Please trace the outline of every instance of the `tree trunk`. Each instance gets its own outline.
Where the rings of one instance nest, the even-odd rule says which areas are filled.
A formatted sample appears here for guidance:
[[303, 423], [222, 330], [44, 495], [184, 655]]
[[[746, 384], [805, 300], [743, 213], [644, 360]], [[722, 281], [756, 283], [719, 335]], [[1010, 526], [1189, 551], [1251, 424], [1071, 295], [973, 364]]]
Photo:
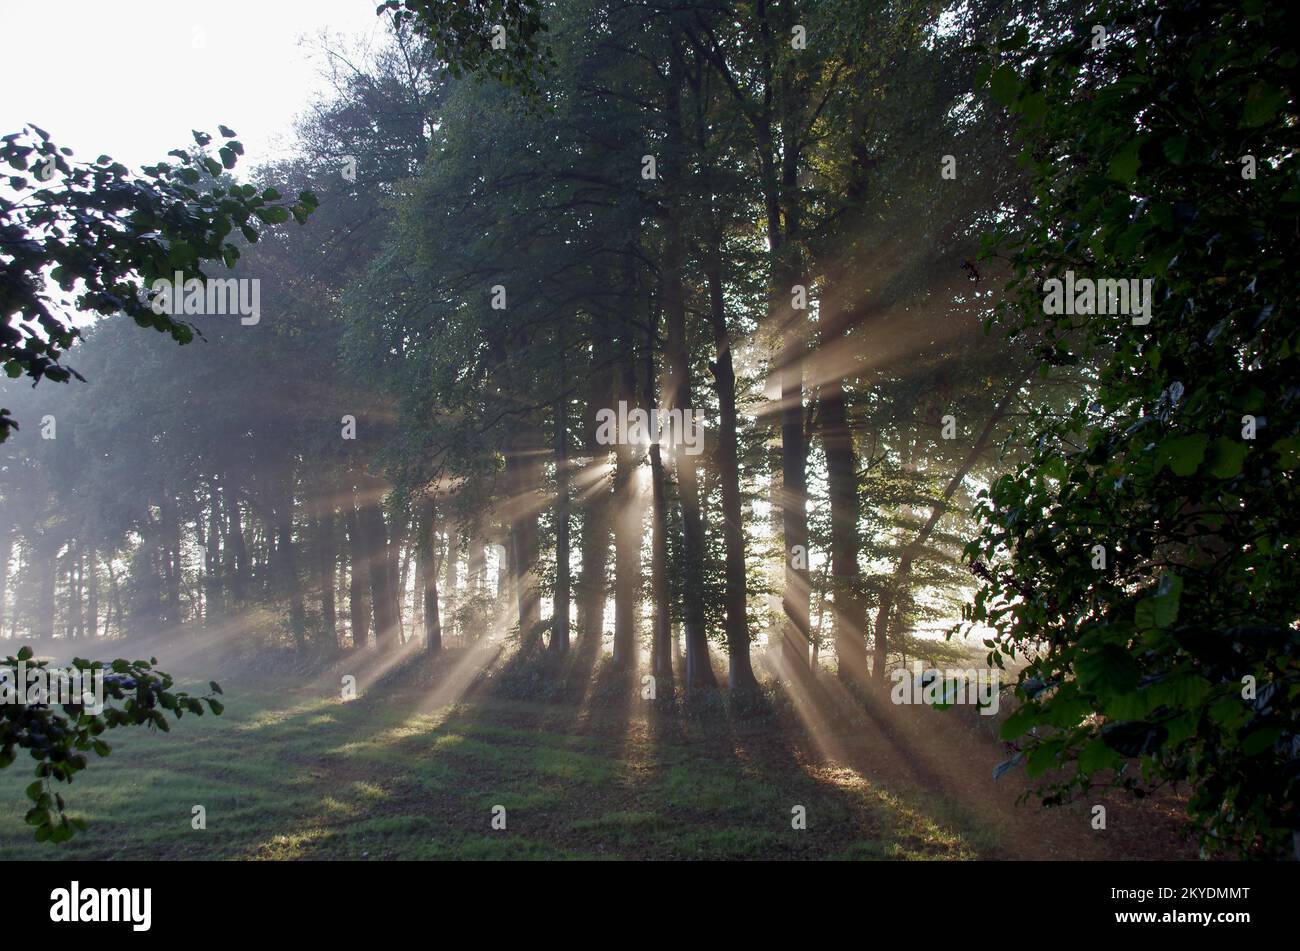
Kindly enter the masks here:
[[[554, 409], [554, 428], [556, 487], [555, 521], [556, 529], [556, 578], [553, 599], [552, 630], [550, 648], [554, 653], [563, 654], [569, 649], [571, 584], [570, 569], [570, 516], [568, 442], [567, 436], [568, 414], [565, 398], [556, 401]], [[562, 378], [567, 374], [562, 354], [560, 370]]]
[[299, 576], [293, 532], [293, 496], [290, 492], [278, 508], [277, 515], [278, 546], [276, 552], [276, 559], [280, 567], [280, 583], [289, 601], [291, 631], [297, 649], [301, 651], [305, 646], [305, 611], [301, 581]]
[[393, 620], [393, 629], [395, 641], [400, 643], [403, 635], [402, 620], [402, 610], [406, 579], [402, 556], [407, 530], [408, 520], [403, 512], [395, 512], [390, 521], [390, 540], [386, 547], [389, 576], [388, 596], [389, 602], [388, 609]]
[[540, 484], [539, 442], [534, 423], [526, 420], [512, 436], [506, 459], [513, 504], [519, 509], [511, 525], [512, 566], [522, 648], [529, 651], [538, 645], [540, 634], [540, 593], [536, 571], [538, 555], [538, 517], [536, 505]]
[[481, 534], [475, 532], [470, 539], [468, 548], [467, 579], [467, 589], [472, 598], [480, 598], [485, 594], [487, 565], [486, 558], [486, 545]]
[[[694, 456], [689, 453], [682, 440], [672, 450], [683, 522], [683, 557], [682, 574], [683, 612], [687, 657], [685, 678], [688, 688], [716, 686], [709, 655], [704, 606], [704, 528], [701, 516], [698, 475]], [[661, 291], [666, 319], [666, 403], [670, 409], [680, 409], [684, 415], [693, 411], [686, 320], [686, 305], [684, 283], [684, 246], [681, 230], [681, 217], [675, 206], [682, 196], [674, 194], [664, 219], [665, 242], [661, 271]], [[682, 152], [680, 110], [680, 87], [682, 68], [675, 48], [670, 64], [666, 103], [669, 156], [674, 158]], [[674, 166], [670, 169], [685, 176], [685, 169]]]
[[[98, 636], [99, 632], [98, 618], [99, 608], [99, 596], [97, 572], [97, 555], [93, 537], [88, 542], [86, 548], [86, 566], [83, 582], [86, 591], [87, 601], [87, 627], [83, 633], [93, 638]], [[2, 589], [0, 589], [0, 600], [2, 600]], [[7, 569], [7, 560], [4, 565]]]
[[[608, 597], [607, 575], [610, 539], [611, 479], [602, 471], [608, 460], [608, 448], [597, 444], [595, 415], [601, 408], [610, 408], [613, 396], [608, 371], [593, 369], [590, 373], [584, 431], [585, 450], [598, 474], [596, 483], [585, 494], [580, 541], [582, 569], [576, 586], [577, 630], [580, 638], [602, 641], [604, 632], [604, 615]], [[605, 359], [610, 340], [598, 329], [596, 342], [593, 348], [593, 361]]]
[[[641, 592], [642, 579], [640, 556], [642, 538], [641, 507], [638, 500], [637, 467], [632, 446], [620, 441], [615, 448], [614, 501], [615, 583], [614, 634], [612, 663], [617, 670], [634, 670], [637, 662], [636, 614]], [[625, 349], [619, 389], [619, 398], [633, 405], [636, 401], [636, 371], [634, 341], [629, 327], [623, 345]]]
[[248, 551], [246, 546], [239, 503], [235, 489], [228, 477], [223, 484], [224, 509], [227, 514], [228, 533], [226, 544], [227, 555], [225, 564], [231, 595], [237, 604], [246, 598], [249, 575]]
[[859, 509], [856, 460], [851, 431], [848, 424], [842, 381], [832, 377], [823, 384], [820, 391], [822, 440], [827, 462], [831, 517], [831, 567], [835, 641], [839, 677], [847, 683], [862, 684], [868, 676], [866, 642], [866, 611], [861, 596], [858, 557], [860, 546], [858, 523]]
[[358, 508], [358, 526], [363, 545], [363, 561], [368, 573], [374, 621], [375, 643], [381, 649], [391, 648], [397, 633], [397, 618], [394, 611], [393, 572], [389, 563], [389, 542], [383, 514], [377, 501], [367, 501]]
[[446, 525], [447, 547], [443, 565], [444, 579], [442, 597], [446, 607], [446, 615], [440, 619], [445, 633], [449, 638], [457, 633], [456, 617], [457, 613], [457, 578], [459, 547], [459, 527], [448, 521]]
[[720, 420], [716, 458], [721, 491], [726, 565], [724, 602], [726, 613], [725, 631], [728, 645], [729, 669], [728, 682], [732, 690], [753, 688], [758, 685], [752, 669], [747, 611], [748, 602], [744, 535], [738, 459], [738, 426], [733, 359], [725, 316], [725, 308], [720, 268], [715, 249], [714, 256], [709, 263], [710, 320], [715, 348], [715, 361], [710, 365], [720, 409]]
[[423, 584], [421, 594], [423, 601], [425, 648], [429, 654], [438, 653], [442, 648], [442, 635], [438, 599], [436, 545], [436, 512], [434, 499], [426, 494], [421, 503], [419, 530], [419, 556], [422, 567], [421, 576]]
[[38, 592], [33, 633], [37, 640], [52, 640], [55, 632], [56, 602], [56, 582], [58, 545], [49, 543], [48, 539], [43, 539], [45, 549], [40, 557], [34, 560], [33, 567], [38, 573]]
[[[220, 496], [215, 479], [208, 479], [208, 502], [209, 514], [204, 551], [204, 586], [205, 604], [204, 619], [210, 626], [222, 612], [221, 598], [223, 582], [223, 570], [221, 562], [221, 515]], [[202, 524], [201, 513], [197, 524]]]
[[360, 530], [359, 519], [355, 505], [350, 504], [344, 510], [344, 519], [349, 551], [349, 608], [350, 630], [353, 648], [364, 647], [367, 641], [370, 611], [367, 584], [366, 548]]
[[12, 559], [14, 546], [14, 534], [12, 524], [6, 521], [0, 525], [0, 635], [3, 634], [7, 613], [7, 598], [10, 563]]
[[321, 633], [325, 646], [332, 651], [339, 649], [335, 595], [335, 578], [337, 554], [336, 548], [334, 502], [331, 497], [321, 496], [316, 500], [316, 554], [317, 572], [320, 595], [322, 626]]
[[[652, 500], [651, 596], [653, 608], [651, 660], [651, 671], [654, 677], [671, 685], [673, 678], [673, 659], [670, 586], [667, 573], [669, 521], [665, 471], [661, 447], [657, 441], [652, 441], [649, 447]], [[650, 322], [651, 332], [647, 333], [645, 352], [644, 397], [645, 406], [654, 408], [658, 405], [655, 390], [655, 370], [653, 356], [653, 342], [659, 323], [657, 316]]]

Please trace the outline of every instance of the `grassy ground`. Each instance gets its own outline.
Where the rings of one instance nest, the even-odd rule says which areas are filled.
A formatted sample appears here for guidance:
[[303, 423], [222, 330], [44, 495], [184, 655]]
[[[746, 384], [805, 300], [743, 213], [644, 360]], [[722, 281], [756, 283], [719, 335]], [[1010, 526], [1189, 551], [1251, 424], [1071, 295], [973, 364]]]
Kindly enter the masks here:
[[[1184, 857], [1170, 804], [1111, 804], [1107, 832], [1094, 831], [1085, 806], [1046, 811], [1014, 804], [1020, 788], [1012, 776], [994, 784], [990, 770], [1002, 753], [991, 739], [959, 730], [948, 745], [917, 747], [939, 722], [908, 724], [838, 723], [811, 716], [740, 716], [720, 703], [704, 709], [658, 712], [634, 690], [589, 690], [583, 701], [513, 699], [510, 679], [473, 676], [450, 704], [435, 684], [455, 674], [454, 657], [428, 682], [375, 682], [355, 701], [341, 702], [333, 674], [288, 692], [227, 682], [225, 716], [183, 719], [169, 734], [118, 733], [111, 757], [94, 761], [68, 791], [73, 811], [90, 821], [90, 830], [62, 846], [35, 843], [21, 819], [30, 772], [26, 756], [0, 775], [0, 859], [182, 859], [795, 858], [902, 859]], [[191, 828], [195, 804], [206, 809], [206, 830]], [[493, 807], [505, 806], [506, 829], [491, 828]], [[806, 829], [792, 829], [792, 809], [805, 809]]]

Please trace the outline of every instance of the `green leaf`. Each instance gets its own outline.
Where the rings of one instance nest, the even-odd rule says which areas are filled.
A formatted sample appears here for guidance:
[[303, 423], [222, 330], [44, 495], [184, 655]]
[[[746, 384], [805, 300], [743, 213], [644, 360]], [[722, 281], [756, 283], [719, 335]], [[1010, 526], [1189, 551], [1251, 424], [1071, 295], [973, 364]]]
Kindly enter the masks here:
[[1247, 94], [1243, 111], [1242, 126], [1255, 127], [1268, 123], [1288, 101], [1288, 92], [1261, 81], [1253, 84]]
[[1129, 652], [1117, 644], [1105, 644], [1101, 648], [1081, 655], [1076, 662], [1075, 667], [1080, 684], [1084, 689], [1094, 694], [1128, 694], [1136, 688], [1140, 675], [1140, 670], [1137, 663]]
[[1135, 613], [1135, 622], [1139, 629], [1167, 628], [1173, 625], [1177, 618], [1183, 585], [1182, 579], [1178, 575], [1166, 574], [1161, 580], [1155, 595], [1145, 598], [1138, 602]]
[[1078, 759], [1078, 768], [1084, 772], [1090, 773], [1117, 765], [1121, 758], [1100, 737], [1090, 742], [1081, 752]]
[[1248, 448], [1245, 443], [1224, 437], [1220, 437], [1214, 441], [1209, 454], [1208, 472], [1215, 477], [1222, 479], [1232, 478], [1240, 474]]
[[1038, 712], [1036, 708], [1027, 704], [1018, 708], [1001, 726], [1000, 733], [1001, 738], [1005, 740], [1013, 740], [1025, 734], [1037, 721]]
[[1209, 443], [1209, 437], [1203, 433], [1170, 438], [1160, 445], [1160, 455], [1163, 461], [1161, 466], [1168, 465], [1175, 475], [1186, 477], [1192, 475], [1204, 459], [1206, 448]]
[[1140, 151], [1144, 140], [1139, 137], [1131, 140], [1120, 149], [1112, 158], [1109, 165], [1109, 177], [1129, 185], [1136, 179], [1138, 170], [1141, 164]]
[[1175, 136], [1165, 140], [1162, 144], [1162, 149], [1166, 157], [1175, 165], [1182, 165], [1185, 159], [1188, 143], [1187, 136]]
[[1242, 743], [1242, 751], [1245, 756], [1252, 757], [1259, 755], [1273, 748], [1282, 734], [1282, 729], [1275, 727], [1268, 727], [1248, 734]]
[[1293, 436], [1277, 440], [1271, 447], [1272, 451], [1278, 455], [1279, 459], [1277, 466], [1284, 471], [1292, 471], [1300, 467], [1300, 437]]
[[990, 93], [996, 101], [1005, 106], [1009, 106], [1016, 99], [1020, 86], [1020, 80], [1014, 68], [1009, 65], [1002, 65], [992, 72], [990, 79]]
[[269, 224], [279, 224], [285, 222], [290, 218], [290, 213], [287, 208], [280, 206], [273, 206], [269, 207], [262, 207], [255, 210], [255, 214], [263, 221]]

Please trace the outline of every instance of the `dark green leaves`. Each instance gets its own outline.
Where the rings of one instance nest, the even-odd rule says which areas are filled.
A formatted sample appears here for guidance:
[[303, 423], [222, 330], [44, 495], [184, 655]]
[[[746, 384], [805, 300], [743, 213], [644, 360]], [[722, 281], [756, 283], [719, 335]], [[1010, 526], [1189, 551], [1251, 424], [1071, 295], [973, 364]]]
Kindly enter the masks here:
[[1136, 688], [1140, 675], [1140, 668], [1130, 652], [1120, 645], [1108, 643], [1078, 656], [1075, 667], [1080, 684], [1087, 691], [1095, 695], [1109, 695], [1129, 693]]
[[[1295, 119], [1296, 12], [1276, 4], [1254, 4], [1249, 18], [1227, 0], [1178, 5], [1122, 0], [1108, 5], [1110, 19], [1142, 41], [1080, 45], [1080, 23], [1002, 53], [994, 96], [1013, 117], [1042, 116], [1018, 126], [1035, 201], [1023, 221], [999, 231], [987, 245], [1013, 264], [1012, 302], [1001, 316], [1009, 336], [1047, 339], [1041, 351], [1050, 357], [1064, 339], [1085, 371], [1086, 389], [1031, 411], [1023, 443], [1033, 447], [1021, 470], [991, 482], [979, 537], [966, 550], [986, 570], [971, 615], [997, 628], [990, 651], [1028, 659], [1020, 683], [1052, 684], [1008, 720], [1003, 735], [1017, 740], [1033, 768], [1075, 763], [1075, 775], [1047, 781], [1039, 791], [1054, 802], [1089, 789], [1091, 773], [1115, 768], [1122, 787], [1166, 780], [1188, 783], [1190, 812], [1206, 848], [1271, 856], [1290, 845], [1300, 778], [1292, 737], [1300, 734], [1300, 673], [1295, 664], [1296, 591], [1300, 590], [1300, 499], [1293, 476], [1300, 467], [1300, 343], [1289, 311], [1300, 294], [1300, 274], [1294, 266], [1296, 180]], [[1149, 326], [1086, 315], [1043, 315], [1041, 279], [1070, 270], [1110, 279], [1154, 277]], [[1088, 556], [1099, 543], [1108, 558], [1103, 568]], [[1142, 770], [1119, 769], [1138, 756]]]
[[1160, 446], [1159, 455], [1163, 464], [1167, 465], [1176, 476], [1191, 476], [1197, 469], [1203, 460], [1210, 438], [1203, 433], [1172, 437]]
[[992, 71], [989, 81], [991, 94], [996, 101], [1004, 105], [1009, 105], [1015, 101], [1020, 87], [1019, 78], [1014, 68], [1008, 65], [1003, 65]]
[[[34, 204], [0, 200], [0, 235], [5, 236], [6, 254], [0, 255], [0, 297], [7, 318], [17, 314], [40, 331], [34, 334], [0, 334], [0, 361], [7, 375], [64, 381], [77, 374], [59, 361], [81, 334], [62, 302], [47, 295], [44, 276], [47, 271], [65, 288], [82, 287], [75, 310], [105, 316], [124, 313], [141, 326], [154, 328], [183, 343], [192, 338], [193, 328], [165, 314], [155, 314], [144, 290], [157, 278], [171, 279], [177, 269], [187, 278], [206, 279], [202, 267], [211, 261], [233, 266], [239, 250], [225, 240], [236, 226], [250, 243], [260, 237], [254, 219], [273, 226], [293, 218], [301, 225], [318, 205], [312, 193], [302, 192], [295, 203], [284, 202], [276, 190], [230, 183], [227, 174], [243, 153], [243, 146], [231, 137], [217, 149], [220, 162], [203, 150], [213, 142], [210, 135], [196, 130], [192, 135], [200, 150], [172, 150], [176, 162], [145, 167], [138, 175], [103, 155], [92, 163], [72, 165], [42, 131], [32, 128], [0, 138], [0, 161], [22, 171], [32, 166], [57, 169], [49, 182], [41, 182], [41, 202]], [[0, 410], [0, 442], [14, 424], [8, 413]], [[27, 187], [28, 179], [10, 176], [11, 187]]]
[[1139, 601], [1135, 610], [1135, 624], [1139, 629], [1162, 628], [1171, 627], [1178, 618], [1179, 608], [1183, 587], [1183, 580], [1176, 575], [1164, 575], [1161, 580], [1155, 594]]
[[[34, 827], [37, 841], [64, 842], [86, 826], [83, 820], [66, 815], [66, 802], [52, 783], [70, 783], [76, 773], [87, 767], [86, 751], [108, 756], [112, 747], [99, 737], [105, 730], [127, 726], [147, 726], [170, 732], [169, 714], [178, 719], [187, 712], [202, 715], [204, 701], [217, 716], [225, 709], [211, 696], [193, 697], [182, 691], [174, 691], [172, 677], [154, 669], [153, 661], [130, 661], [119, 659], [107, 664], [75, 658], [69, 666], [80, 669], [87, 678], [83, 683], [92, 686], [96, 675], [101, 676], [103, 707], [98, 713], [80, 703], [29, 703], [11, 702], [0, 704], [0, 769], [15, 762], [17, 750], [27, 750], [36, 761], [36, 781], [26, 786], [26, 795], [33, 803], [24, 820]], [[6, 683], [17, 683], [17, 663], [26, 662], [29, 673], [33, 666], [44, 667], [44, 662], [31, 662], [32, 650], [25, 646], [18, 654], [0, 661], [0, 667], [9, 668]], [[208, 684], [214, 694], [222, 692], [215, 682]]]

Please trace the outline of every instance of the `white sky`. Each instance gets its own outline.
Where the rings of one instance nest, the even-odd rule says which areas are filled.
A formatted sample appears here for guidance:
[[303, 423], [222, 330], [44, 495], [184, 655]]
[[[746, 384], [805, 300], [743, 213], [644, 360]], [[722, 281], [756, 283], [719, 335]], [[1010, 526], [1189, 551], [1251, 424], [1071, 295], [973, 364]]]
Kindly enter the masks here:
[[58, 145], [74, 149], [74, 159], [92, 160], [103, 152], [133, 167], [164, 159], [168, 150], [193, 144], [192, 128], [215, 133], [219, 122], [235, 130], [246, 150], [237, 173], [291, 149], [294, 120], [326, 87], [320, 55], [299, 40], [313, 41], [323, 31], [355, 38], [382, 36], [385, 22], [376, 16], [374, 0], [63, 0], [0, 0], [0, 135], [17, 131], [27, 122], [43, 127]]

